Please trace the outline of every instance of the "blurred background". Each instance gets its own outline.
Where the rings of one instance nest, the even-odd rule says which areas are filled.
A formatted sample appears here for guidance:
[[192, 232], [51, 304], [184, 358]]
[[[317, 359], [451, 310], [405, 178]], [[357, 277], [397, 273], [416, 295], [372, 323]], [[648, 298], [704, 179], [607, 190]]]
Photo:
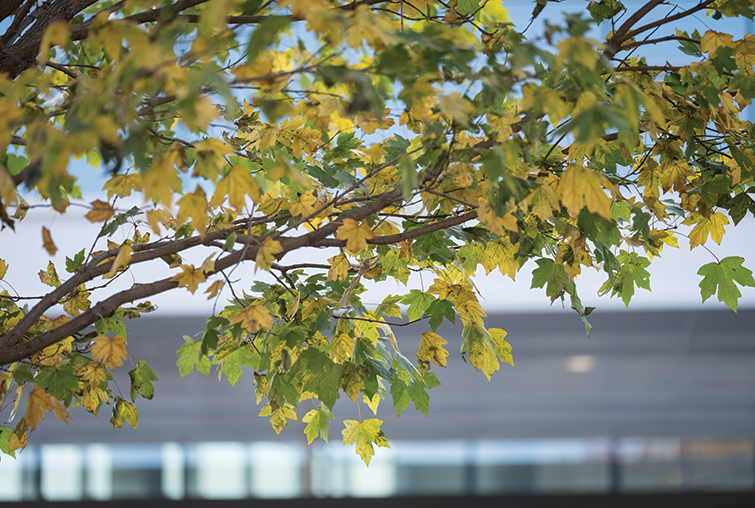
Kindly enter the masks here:
[[[450, 353], [447, 370], [433, 367], [443, 385], [432, 390], [429, 418], [411, 407], [397, 419], [389, 398], [377, 409], [391, 448], [378, 448], [368, 469], [350, 446], [341, 445], [342, 418], [373, 418], [370, 409], [345, 399], [336, 404], [328, 444], [319, 441], [308, 447], [301, 422], [292, 422], [278, 437], [257, 411], [251, 371], [235, 385], [196, 373], [181, 380], [174, 359], [183, 334], [193, 335], [203, 328], [203, 319], [185, 316], [146, 318], [128, 323], [131, 362], [146, 358], [159, 378], [154, 401], [138, 400], [139, 428], [112, 429], [106, 407], [97, 420], [76, 407], [70, 426], [50, 417], [31, 435], [30, 446], [15, 460], [5, 457], [0, 463], [0, 501], [208, 500], [258, 498], [366, 497], [491, 496], [523, 494], [571, 496], [646, 493], [751, 493], [755, 488], [755, 310], [697, 310], [593, 312], [591, 337], [587, 338], [579, 318], [573, 313], [527, 313], [491, 315], [485, 323], [508, 330], [516, 366], [505, 365], [489, 381], [459, 356], [460, 329], [440, 328]], [[413, 358], [422, 329], [395, 328], [404, 355]], [[128, 392], [128, 363], [114, 373], [120, 390]], [[300, 403], [300, 416], [311, 408]]]

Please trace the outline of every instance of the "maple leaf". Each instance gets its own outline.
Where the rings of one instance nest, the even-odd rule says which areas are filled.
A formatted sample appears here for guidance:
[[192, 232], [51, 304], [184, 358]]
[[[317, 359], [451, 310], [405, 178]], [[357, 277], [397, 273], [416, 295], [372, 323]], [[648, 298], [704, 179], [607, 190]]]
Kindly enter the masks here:
[[48, 263], [47, 270], [45, 271], [40, 270], [38, 274], [41, 282], [49, 286], [58, 288], [61, 284], [61, 283], [55, 267], [51, 260]]
[[264, 329], [270, 329], [272, 326], [272, 317], [267, 308], [259, 304], [252, 304], [234, 315], [230, 323], [232, 325], [240, 323], [243, 328], [251, 334]]
[[446, 367], [447, 363], [448, 351], [442, 347], [448, 343], [439, 335], [433, 332], [424, 332], [421, 336], [420, 346], [417, 355], [418, 362], [426, 369], [429, 365], [431, 361], [441, 367]]
[[300, 216], [305, 217], [313, 214], [316, 210], [314, 205], [317, 203], [317, 196], [311, 192], [305, 192], [296, 200], [291, 203], [289, 207], [290, 214], [295, 217]]
[[131, 381], [131, 386], [130, 395], [133, 402], [139, 393], [146, 399], [152, 399], [154, 395], [154, 387], [151, 381], [159, 381], [153, 370], [148, 366], [144, 360], [140, 360], [135, 368], [128, 373]]
[[94, 338], [95, 345], [92, 346], [91, 350], [92, 358], [101, 361], [107, 368], [112, 370], [123, 364], [123, 359], [127, 358], [127, 354], [125, 344], [125, 338], [119, 334], [111, 338], [107, 336], [99, 336]]
[[85, 215], [86, 219], [93, 223], [99, 222], [103, 222], [111, 218], [115, 214], [114, 210], [110, 204], [100, 200], [96, 200], [90, 203], [92, 210]]
[[354, 351], [355, 342], [355, 338], [347, 333], [341, 333], [334, 335], [331, 341], [330, 356], [335, 363], [342, 363], [350, 359]]
[[302, 418], [302, 422], [307, 423], [304, 432], [308, 440], [308, 444], [310, 444], [319, 436], [326, 442], [328, 442], [328, 435], [329, 427], [328, 420], [334, 419], [334, 417], [330, 411], [325, 405], [321, 403], [319, 409], [310, 411]]
[[328, 259], [331, 265], [331, 266], [328, 272], [327, 280], [329, 281], [333, 280], [340, 281], [344, 281], [348, 277], [348, 273], [351, 267], [347, 258], [341, 254]]
[[0, 259], [0, 279], [1, 279], [6, 275], [8, 268], [8, 264], [2, 259]]
[[390, 447], [381, 428], [383, 421], [378, 419], [369, 419], [361, 421], [349, 420], [344, 420], [345, 429], [342, 431], [343, 441], [344, 445], [352, 444], [356, 442], [356, 453], [361, 456], [367, 467], [375, 453], [373, 445], [388, 448]]
[[573, 217], [577, 217], [582, 209], [586, 207], [591, 212], [596, 213], [607, 219], [610, 219], [610, 199], [603, 190], [602, 182], [598, 174], [580, 165], [575, 164], [569, 166], [562, 175], [558, 187], [558, 191], [561, 196], [561, 201]]
[[686, 225], [697, 224], [689, 234], [690, 246], [690, 250], [699, 245], [703, 245], [707, 241], [708, 235], [719, 245], [725, 232], [724, 226], [729, 224], [729, 220], [724, 213], [720, 212], [713, 213], [708, 217], [693, 211], [682, 223]]
[[736, 256], [731, 256], [723, 259], [719, 262], [713, 262], [703, 265], [696, 274], [703, 276], [703, 280], [699, 284], [701, 291], [702, 301], [705, 302], [712, 294], [717, 294], [718, 300], [736, 312], [738, 299], [742, 296], [735, 283], [742, 286], [755, 287], [755, 280], [752, 275], [752, 271], [742, 266], [744, 259]]
[[182, 272], [172, 277], [171, 280], [177, 282], [179, 287], [186, 286], [191, 293], [194, 293], [198, 287], [199, 283], [204, 282], [206, 279], [205, 271], [200, 268], [198, 269], [193, 266], [194, 265], [182, 264], [180, 266]]
[[127, 421], [136, 431], [138, 423], [138, 412], [135, 406], [131, 403], [119, 397], [116, 397], [116, 404], [113, 410], [113, 415], [109, 422], [113, 424], [113, 428], [122, 428]]
[[175, 159], [169, 156], [167, 157], [155, 157], [152, 166], [144, 173], [144, 193], [145, 199], [152, 199], [162, 202], [166, 207], [170, 207], [173, 196], [173, 192], [179, 192], [181, 189], [181, 181], [177, 174], [178, 170], [174, 165]]
[[208, 210], [208, 205], [205, 193], [198, 184], [194, 192], [185, 194], [177, 203], [180, 208], [177, 218], [179, 223], [185, 223], [188, 218], [192, 217], [191, 226], [200, 234], [200, 238], [204, 239], [207, 227], [209, 223]]
[[43, 226], [42, 231], [43, 245], [44, 249], [48, 252], [49, 255], [54, 256], [57, 251], [57, 248], [52, 239], [50, 232], [47, 228]]
[[133, 192], [141, 192], [143, 188], [142, 174], [136, 173], [130, 174], [116, 174], [105, 183], [102, 190], [108, 190], [108, 199], [111, 199], [115, 195], [122, 197], [127, 197]]
[[225, 283], [223, 280], [216, 280], [209, 286], [205, 292], [208, 296], [207, 299], [209, 300], [216, 297], [223, 288]]
[[248, 196], [255, 202], [260, 199], [260, 190], [259, 186], [252, 177], [248, 169], [239, 165], [237, 166], [232, 166], [226, 175], [217, 183], [215, 193], [210, 202], [210, 206], [215, 207], [222, 203], [226, 195], [231, 206], [241, 213], [246, 203], [246, 196]]
[[279, 434], [287, 424], [287, 420], [298, 421], [298, 417], [295, 410], [294, 406], [286, 402], [282, 407], [280, 407], [273, 409], [272, 404], [269, 403], [262, 407], [259, 413], [259, 416], [270, 416], [270, 424], [277, 434]]
[[274, 240], [270, 237], [266, 237], [260, 246], [255, 261], [255, 273], [257, 268], [261, 268], [267, 271], [269, 271], [276, 258], [276, 255], [283, 251], [281, 244], [276, 240]]
[[483, 266], [488, 274], [497, 266], [501, 273], [508, 276], [514, 281], [516, 274], [519, 268], [519, 264], [516, 260], [515, 256], [520, 244], [512, 244], [508, 237], [504, 236], [497, 241], [489, 242], [486, 246], [482, 260]]
[[65, 299], [63, 305], [65, 311], [72, 316], [78, 316], [81, 312], [90, 308], [91, 304], [89, 300], [90, 293], [86, 289], [84, 284], [81, 284], [78, 288], [74, 289]]
[[67, 423], [71, 416], [66, 407], [59, 401], [40, 387], [35, 385], [27, 400], [27, 406], [24, 418], [25, 423], [34, 431], [40, 420], [44, 418], [45, 411], [54, 411], [57, 418]]
[[471, 323], [464, 326], [462, 333], [463, 342], [461, 350], [462, 354], [468, 354], [470, 363], [478, 370], [481, 370], [490, 381], [491, 375], [500, 367], [496, 354], [496, 346], [490, 333], [481, 325], [477, 323]]
[[372, 239], [375, 235], [365, 223], [361, 224], [354, 220], [346, 218], [348, 219], [343, 219], [343, 225], [337, 230], [337, 239], [342, 240], [346, 240], [346, 248], [350, 251], [355, 254], [367, 247], [367, 240]]

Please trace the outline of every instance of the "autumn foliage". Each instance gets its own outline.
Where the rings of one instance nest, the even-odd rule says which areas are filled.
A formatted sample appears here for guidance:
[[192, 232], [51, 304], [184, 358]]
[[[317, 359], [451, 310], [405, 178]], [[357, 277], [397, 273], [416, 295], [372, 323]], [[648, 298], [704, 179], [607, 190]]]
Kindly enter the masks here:
[[[22, 228], [30, 202], [66, 215], [74, 205], [88, 207], [84, 220], [101, 225], [98, 238], [82, 239], [81, 251], [58, 254], [53, 224], [41, 228], [41, 245], [54, 260], [30, 272], [50, 288], [45, 295], [19, 293], [2, 279], [11, 271], [29, 269], [0, 262], [0, 401], [16, 418], [14, 427], [0, 427], [0, 449], [7, 454], [23, 447], [48, 411], [66, 422], [74, 405], [96, 415], [106, 405], [116, 427], [138, 424], [137, 397], [153, 398], [157, 378], [144, 359], [129, 357], [125, 320], [155, 310], [148, 297], [172, 290], [221, 301], [199, 341], [187, 336], [177, 353], [180, 376], [213, 370], [234, 384], [242, 374], [254, 375], [257, 404], [276, 432], [301, 417], [307, 439], [327, 439], [333, 405], [344, 396], [375, 411], [386, 400], [399, 415], [411, 405], [427, 414], [429, 390], [440, 384], [433, 370], [446, 365], [448, 341], [437, 333], [443, 321], [461, 325], [461, 353], [488, 378], [512, 358], [505, 330], [488, 328], [473, 277], [497, 271], [514, 279], [523, 265], [535, 266], [530, 286], [572, 307], [590, 329], [576, 286], [583, 269], [597, 269], [606, 276], [600, 292], [618, 296], [628, 305], [637, 288], [649, 289], [650, 262], [685, 234], [692, 248], [704, 247], [755, 211], [751, 196], [755, 174], [755, 129], [742, 115], [755, 96], [755, 34], [739, 39], [721, 31], [684, 31], [690, 17], [753, 18], [753, 3], [736, 0], [707, 0], [675, 7], [653, 0], [628, 9], [617, 0], [594, 1], [553, 25], [538, 18], [544, 9], [562, 9], [537, 0], [529, 23], [546, 28], [530, 40], [526, 26], [514, 26], [499, 1], [198, 0], [50, 1], [7, 0], [0, 9], [0, 177], [1, 250], [13, 243], [12, 230]], [[713, 258], [699, 270], [702, 300], [715, 296], [736, 311], [741, 286], [755, 286], [752, 274], [739, 257]], [[345, 421], [342, 436], [368, 464], [376, 446], [389, 446], [378, 418]], [[110, 176], [96, 200], [84, 202], [71, 165], [98, 167]], [[140, 264], [156, 265], [165, 274], [102, 297], [102, 289]], [[427, 326], [410, 358], [401, 353], [390, 327], [420, 320]], [[364, 281], [397, 281], [404, 291], [375, 305], [363, 304]], [[252, 263], [260, 279], [250, 287], [237, 287], [228, 274], [241, 263]], [[111, 391], [112, 369], [126, 369], [130, 363], [130, 400]], [[424, 273], [425, 288], [406, 287], [412, 273]], [[295, 251], [307, 252], [308, 263], [287, 262]], [[675, 65], [656, 59], [660, 47], [668, 57]], [[609, 36], [594, 40], [596, 24]]]

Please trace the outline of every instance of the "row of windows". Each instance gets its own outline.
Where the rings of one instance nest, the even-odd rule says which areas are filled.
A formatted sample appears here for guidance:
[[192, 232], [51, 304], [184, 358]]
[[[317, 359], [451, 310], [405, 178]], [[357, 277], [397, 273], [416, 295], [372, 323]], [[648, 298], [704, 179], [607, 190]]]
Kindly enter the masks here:
[[297, 443], [273, 442], [241, 443], [236, 442], [174, 443], [134, 445], [48, 445], [24, 450], [16, 461], [7, 457], [0, 462], [0, 500], [103, 500], [137, 498], [197, 498], [212, 499], [322, 497], [380, 497], [398, 495], [483, 495], [514, 493], [712, 490], [751, 490], [754, 484], [755, 442], [660, 439], [572, 440], [393, 442], [390, 449], [378, 449], [368, 469], [354, 453], [353, 448], [336, 443], [308, 446]]

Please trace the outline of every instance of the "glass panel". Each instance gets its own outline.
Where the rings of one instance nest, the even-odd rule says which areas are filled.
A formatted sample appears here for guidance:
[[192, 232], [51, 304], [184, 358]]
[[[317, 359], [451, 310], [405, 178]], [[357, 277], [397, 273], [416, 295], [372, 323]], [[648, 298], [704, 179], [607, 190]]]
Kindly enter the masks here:
[[42, 496], [47, 500], [53, 501], [64, 500], [80, 500], [83, 496], [83, 451], [80, 446], [72, 445], [46, 445], [41, 447], [41, 484], [40, 488]]

